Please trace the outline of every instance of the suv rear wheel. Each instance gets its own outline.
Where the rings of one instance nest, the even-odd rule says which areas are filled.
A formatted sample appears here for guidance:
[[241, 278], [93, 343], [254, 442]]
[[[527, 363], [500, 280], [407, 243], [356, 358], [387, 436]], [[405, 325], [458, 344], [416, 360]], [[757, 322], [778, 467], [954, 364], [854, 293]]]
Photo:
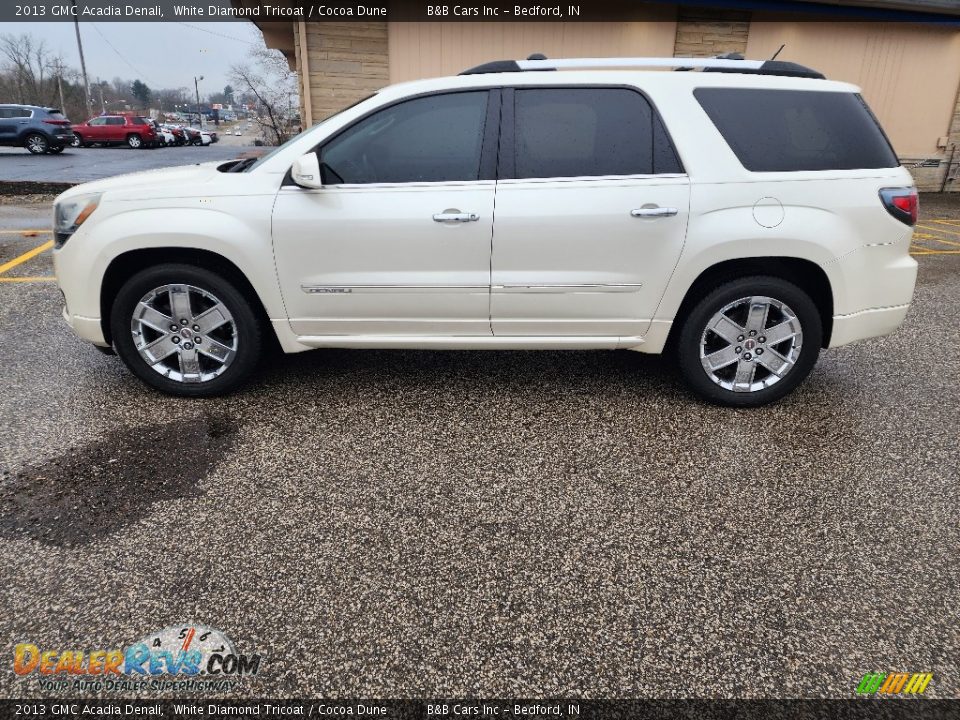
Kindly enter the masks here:
[[127, 143], [131, 148], [138, 149], [142, 147], [143, 143], [140, 135], [134, 133], [127, 136]]
[[164, 264], [138, 272], [121, 287], [112, 308], [110, 320], [114, 347], [127, 366], [146, 383], [168, 394], [192, 397], [208, 397], [230, 392], [240, 385], [254, 369], [260, 356], [262, 341], [261, 324], [249, 301], [234, 285], [219, 275], [204, 269], [185, 264]]
[[775, 401], [785, 396], [806, 378], [817, 360], [822, 340], [822, 325], [818, 309], [809, 295], [792, 283], [775, 277], [758, 276], [739, 279], [720, 285], [698, 302], [683, 321], [678, 339], [677, 352], [681, 373], [692, 389], [710, 402], [737, 407], [755, 407]]
[[25, 138], [25, 146], [28, 151], [33, 154], [43, 154], [49, 151], [50, 144], [46, 137], [38, 133], [32, 133]]

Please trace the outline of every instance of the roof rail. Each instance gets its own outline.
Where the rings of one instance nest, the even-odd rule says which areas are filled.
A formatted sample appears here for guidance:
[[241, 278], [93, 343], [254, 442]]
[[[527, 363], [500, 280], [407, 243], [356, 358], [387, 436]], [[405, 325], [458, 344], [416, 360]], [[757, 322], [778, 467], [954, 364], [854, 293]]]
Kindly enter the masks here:
[[787, 61], [731, 59], [727, 57], [717, 58], [681, 58], [652, 57], [648, 58], [595, 58], [507, 60], [490, 62], [462, 71], [460, 75], [511, 72], [561, 70], [570, 69], [626, 68], [673, 68], [679, 70], [690, 70], [698, 68], [705, 71], [741, 73], [825, 79], [824, 75], [808, 67]]

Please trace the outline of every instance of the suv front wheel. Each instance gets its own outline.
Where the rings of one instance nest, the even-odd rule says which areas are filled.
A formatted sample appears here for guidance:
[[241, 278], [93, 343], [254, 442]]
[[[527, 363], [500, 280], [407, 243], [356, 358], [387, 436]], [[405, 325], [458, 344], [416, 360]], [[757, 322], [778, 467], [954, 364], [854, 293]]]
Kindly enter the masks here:
[[248, 377], [258, 362], [262, 344], [262, 328], [256, 313], [242, 292], [220, 275], [195, 266], [179, 264], [164, 264], [138, 272], [120, 288], [111, 312], [111, 330], [115, 350], [131, 370], [149, 385], [169, 394], [191, 397], [205, 397], [219, 395], [232, 391]]
[[711, 402], [734, 407], [755, 407], [779, 400], [806, 378], [817, 360], [822, 340], [822, 325], [819, 312], [810, 296], [794, 284], [776, 277], [758, 276], [726, 282], [709, 293], [697, 303], [682, 322], [678, 338], [677, 353], [681, 374], [694, 391]]

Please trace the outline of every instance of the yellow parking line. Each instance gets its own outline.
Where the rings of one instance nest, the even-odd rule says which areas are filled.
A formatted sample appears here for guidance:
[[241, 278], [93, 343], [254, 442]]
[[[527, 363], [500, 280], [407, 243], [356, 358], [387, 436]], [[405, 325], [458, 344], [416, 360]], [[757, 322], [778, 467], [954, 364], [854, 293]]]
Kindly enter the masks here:
[[0, 266], [0, 274], [4, 273], [9, 270], [25, 262], [47, 250], [53, 247], [53, 241], [48, 241], [42, 245], [33, 249], [6, 263]]
[[941, 255], [956, 254], [960, 254], [960, 250], [924, 250], [920, 251], [911, 251], [910, 254], [913, 255]]
[[954, 226], [960, 226], [960, 221], [943, 219], [939, 218], [934, 218], [929, 221], [932, 222]]
[[44, 282], [55, 281], [56, 278], [52, 276], [35, 276], [31, 277], [0, 277], [0, 283], [23, 283]]
[[47, 229], [22, 229], [18, 230], [0, 230], [0, 234], [20, 234], [26, 236], [30, 236], [40, 234], [51, 234], [53, 230]]
[[[960, 232], [949, 230], [943, 228], [929, 227], [930, 226], [917, 225], [916, 227], [940, 233], [945, 233], [960, 236]], [[960, 230], [960, 228], [957, 229]]]
[[928, 237], [930, 238], [923, 238], [928, 241], [938, 242], [943, 244], [955, 246], [960, 247], [960, 242], [945, 239], [933, 236]]

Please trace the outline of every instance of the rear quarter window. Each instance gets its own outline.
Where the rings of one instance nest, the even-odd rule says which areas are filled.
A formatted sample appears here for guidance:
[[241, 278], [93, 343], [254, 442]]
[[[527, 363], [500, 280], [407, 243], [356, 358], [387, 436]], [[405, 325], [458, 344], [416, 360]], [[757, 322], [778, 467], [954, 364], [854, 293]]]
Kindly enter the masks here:
[[744, 167], [753, 172], [808, 171], [888, 168], [899, 166], [899, 161], [876, 119], [860, 95], [854, 93], [814, 91], [772, 90], [753, 88], [699, 88], [694, 91], [695, 97]]

